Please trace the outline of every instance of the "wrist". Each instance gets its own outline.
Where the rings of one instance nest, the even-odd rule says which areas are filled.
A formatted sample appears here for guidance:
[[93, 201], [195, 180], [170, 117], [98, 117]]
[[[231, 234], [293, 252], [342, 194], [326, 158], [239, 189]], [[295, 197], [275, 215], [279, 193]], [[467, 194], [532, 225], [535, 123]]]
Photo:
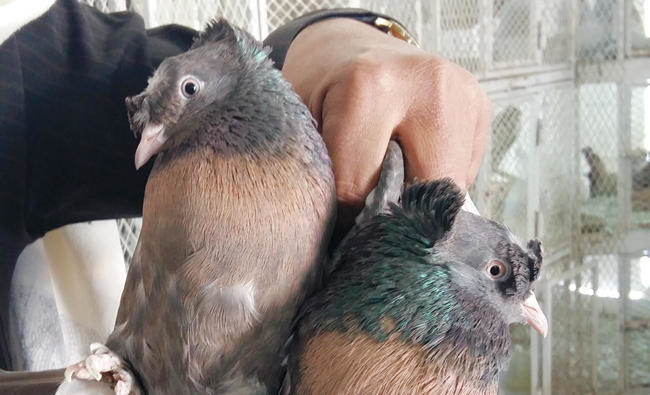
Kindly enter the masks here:
[[[293, 40], [292, 45], [301, 41], [307, 42], [311, 45], [329, 45], [341, 43], [349, 43], [352, 41], [375, 42], [381, 42], [394, 44], [398, 41], [403, 42], [405, 46], [409, 44], [400, 38], [392, 36], [365, 22], [350, 18], [340, 17], [330, 18], [316, 22], [304, 28]], [[289, 50], [292, 50], [290, 45]]]
[[417, 46], [415, 40], [399, 22], [387, 16], [360, 9], [326, 9], [309, 13], [302, 16], [287, 23], [273, 32], [264, 40], [264, 44], [272, 48], [270, 56], [277, 68], [282, 69], [287, 52], [294, 40], [304, 29], [318, 23], [329, 19], [346, 20], [352, 20], [362, 22], [376, 30], [387, 33]]

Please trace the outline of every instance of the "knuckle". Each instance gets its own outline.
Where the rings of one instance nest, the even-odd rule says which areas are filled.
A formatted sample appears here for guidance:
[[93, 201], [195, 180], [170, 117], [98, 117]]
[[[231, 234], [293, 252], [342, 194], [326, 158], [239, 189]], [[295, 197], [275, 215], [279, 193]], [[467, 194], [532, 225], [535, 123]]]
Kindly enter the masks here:
[[352, 61], [349, 66], [346, 80], [350, 90], [364, 97], [380, 95], [389, 91], [392, 87], [394, 78], [388, 67], [380, 63], [371, 60], [366, 57], [360, 56]]
[[433, 71], [437, 74], [436, 78], [441, 86], [447, 87], [456, 91], [460, 88], [463, 93], [474, 97], [478, 96], [482, 89], [477, 78], [472, 73], [460, 66], [447, 60], [441, 60]]

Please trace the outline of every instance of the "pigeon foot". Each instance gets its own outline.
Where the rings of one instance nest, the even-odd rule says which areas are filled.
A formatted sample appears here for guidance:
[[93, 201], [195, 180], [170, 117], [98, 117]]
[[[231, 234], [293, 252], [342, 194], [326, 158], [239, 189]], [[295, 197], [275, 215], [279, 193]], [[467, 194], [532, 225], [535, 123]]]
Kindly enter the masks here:
[[141, 394], [134, 376], [126, 367], [122, 359], [103, 344], [99, 343], [93, 343], [90, 345], [91, 355], [84, 360], [76, 364], [69, 366], [65, 371], [65, 380], [70, 383], [73, 379], [103, 382], [110, 384], [116, 395], [137, 395]]

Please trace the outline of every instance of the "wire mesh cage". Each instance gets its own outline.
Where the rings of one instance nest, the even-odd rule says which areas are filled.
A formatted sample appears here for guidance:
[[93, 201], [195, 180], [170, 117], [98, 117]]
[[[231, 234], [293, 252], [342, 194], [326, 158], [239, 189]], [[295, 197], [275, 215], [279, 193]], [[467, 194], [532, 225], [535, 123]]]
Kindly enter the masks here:
[[531, 95], [493, 102], [493, 113], [492, 130], [482, 168], [481, 181], [476, 191], [479, 197], [476, 203], [481, 213], [490, 218], [507, 223], [514, 233], [524, 237], [528, 237], [528, 184], [530, 177], [532, 153], [537, 124], [536, 109], [539, 103], [536, 97]]
[[120, 237], [120, 241], [124, 257], [127, 268], [130, 263], [137, 244], [138, 239], [141, 227], [142, 227], [142, 218], [122, 218], [116, 220]]
[[[534, 332], [524, 327], [513, 328], [514, 352], [512, 365], [502, 380], [504, 393], [576, 394], [581, 393], [646, 393], [650, 387], [650, 135], [650, 6], [643, 0], [551, 0], [544, 3], [532, 0], [417, 0], [406, 2], [383, 0], [213, 0], [180, 1], [176, 0], [86, 1], [104, 11], [131, 9], [141, 13], [148, 27], [174, 22], [199, 29], [210, 17], [223, 16], [261, 38], [285, 22], [314, 9], [332, 7], [360, 7], [391, 15], [405, 24], [426, 49], [473, 71], [493, 101], [493, 118], [486, 156], [471, 193], [483, 215], [506, 223], [522, 238], [539, 237], [544, 244], [546, 256], [543, 278], [537, 289], [544, 309], [551, 322], [550, 338], [543, 340]], [[126, 261], [130, 259], [139, 233], [139, 220], [118, 220]]]

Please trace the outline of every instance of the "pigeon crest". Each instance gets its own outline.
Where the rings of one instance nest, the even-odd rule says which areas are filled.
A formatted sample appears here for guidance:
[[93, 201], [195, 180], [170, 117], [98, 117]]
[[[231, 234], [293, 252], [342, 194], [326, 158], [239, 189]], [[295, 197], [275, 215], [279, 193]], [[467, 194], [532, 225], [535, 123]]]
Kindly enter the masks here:
[[213, 19], [207, 23], [206, 27], [200, 35], [196, 37], [190, 49], [194, 49], [204, 45], [208, 45], [219, 42], [223, 42], [236, 43], [241, 52], [244, 57], [251, 57], [261, 62], [266, 59], [271, 51], [271, 47], [265, 47], [249, 33], [242, 29], [231, 25], [225, 19]]

